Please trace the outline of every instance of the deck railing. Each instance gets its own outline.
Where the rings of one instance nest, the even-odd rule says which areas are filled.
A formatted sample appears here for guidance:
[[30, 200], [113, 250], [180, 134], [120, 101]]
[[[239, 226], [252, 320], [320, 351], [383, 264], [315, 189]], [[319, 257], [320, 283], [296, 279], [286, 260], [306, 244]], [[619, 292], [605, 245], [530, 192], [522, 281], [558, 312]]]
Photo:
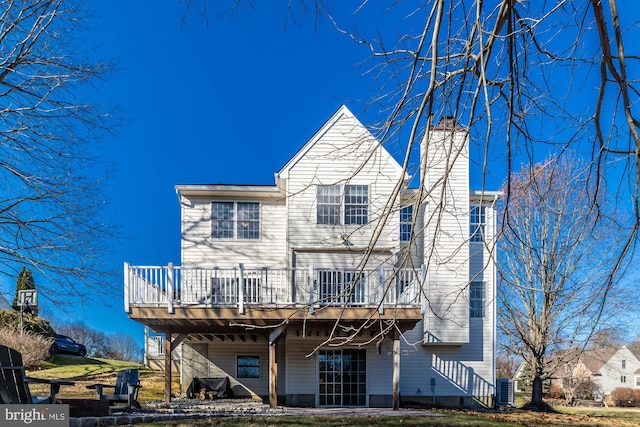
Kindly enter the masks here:
[[188, 268], [177, 266], [131, 266], [125, 262], [125, 311], [129, 311], [129, 306], [166, 306], [170, 313], [177, 307], [201, 305], [208, 306], [237, 306], [242, 313], [246, 306], [256, 305], [278, 307], [307, 307], [311, 310], [319, 306], [335, 305], [353, 307], [376, 307], [381, 310], [388, 306], [415, 307], [421, 305], [421, 296], [426, 290], [424, 269], [402, 269], [383, 267], [376, 269], [344, 269], [307, 267], [303, 268], [245, 268], [242, 264], [234, 268]]

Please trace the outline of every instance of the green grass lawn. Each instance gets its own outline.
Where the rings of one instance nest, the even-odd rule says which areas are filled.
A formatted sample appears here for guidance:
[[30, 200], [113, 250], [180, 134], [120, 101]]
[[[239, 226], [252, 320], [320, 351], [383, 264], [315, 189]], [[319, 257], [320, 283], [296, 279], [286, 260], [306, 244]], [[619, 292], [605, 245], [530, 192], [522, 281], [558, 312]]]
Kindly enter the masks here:
[[143, 366], [135, 363], [123, 361], [97, 358], [90, 358], [78, 356], [57, 354], [45, 362], [43, 369], [36, 371], [31, 371], [28, 375], [49, 379], [53, 378], [68, 379], [81, 379], [89, 376], [115, 372], [123, 369], [132, 368], [143, 369]]
[[336, 427], [340, 426], [361, 427], [394, 427], [403, 426], [466, 427], [513, 427], [523, 425], [512, 423], [486, 419], [470, 415], [452, 413], [442, 416], [338, 416], [319, 416], [315, 415], [305, 416], [275, 416], [263, 417], [259, 416], [241, 417], [221, 417], [198, 420], [191, 420], [155, 423], [151, 424], [137, 424], [141, 426], [165, 426], [184, 427], [189, 426], [254, 427], [273, 426], [292, 427], [296, 426], [305, 427]]
[[554, 408], [562, 413], [567, 414], [586, 416], [603, 419], [611, 419], [613, 418], [617, 420], [624, 421], [640, 425], [640, 408], [598, 408], [576, 407], [567, 407], [562, 406]]
[[[515, 409], [502, 412], [470, 412], [450, 410], [432, 411], [441, 416], [389, 416], [357, 415], [351, 416], [337, 415], [279, 416], [215, 417], [198, 420], [191, 420], [146, 424], [156, 426], [245, 426], [252, 427], [263, 426], [304, 427], [327, 426], [349, 426], [353, 427], [370, 426], [414, 426], [459, 427], [562, 426], [600, 427], [609, 426], [640, 426], [640, 408], [581, 408], [560, 406], [555, 414], [540, 413]], [[142, 405], [151, 400], [162, 400], [164, 395], [164, 383], [163, 372], [155, 371], [134, 363], [115, 360], [62, 355], [56, 355], [41, 369], [26, 372], [30, 376], [49, 379], [56, 378], [73, 380], [76, 384], [72, 386], [63, 386], [58, 394], [59, 398], [97, 398], [95, 390], [86, 389], [87, 385], [98, 383], [114, 384], [117, 371], [128, 368], [136, 368], [140, 370], [142, 387], [138, 398]], [[31, 384], [30, 388], [33, 395], [48, 394], [48, 385]], [[178, 391], [178, 375], [174, 375], [173, 391]], [[518, 403], [524, 402], [524, 396], [519, 396]], [[37, 387], [43, 387], [40, 394]]]
[[[139, 364], [124, 361], [98, 358], [90, 358], [78, 356], [57, 354], [47, 361], [42, 369], [28, 371], [27, 375], [35, 378], [54, 379], [68, 379], [76, 382], [75, 386], [62, 386], [57, 397], [62, 398], [96, 398], [96, 390], [88, 390], [86, 386], [98, 383], [109, 384], [115, 384], [117, 371], [129, 368], [135, 368], [140, 370], [142, 387], [139, 393], [139, 402], [162, 399], [164, 395], [164, 381], [161, 372], [151, 370]], [[44, 384], [31, 384], [30, 388], [32, 395], [42, 395], [47, 394], [48, 386]]]

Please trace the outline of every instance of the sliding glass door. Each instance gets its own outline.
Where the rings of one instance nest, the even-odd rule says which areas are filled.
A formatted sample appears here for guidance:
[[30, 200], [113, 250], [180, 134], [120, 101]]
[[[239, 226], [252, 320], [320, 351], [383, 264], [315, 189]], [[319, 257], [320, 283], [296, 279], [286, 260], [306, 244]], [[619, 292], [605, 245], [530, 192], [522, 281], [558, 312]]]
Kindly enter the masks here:
[[340, 350], [320, 350], [319, 357], [319, 406], [366, 406], [366, 350], [342, 349]]

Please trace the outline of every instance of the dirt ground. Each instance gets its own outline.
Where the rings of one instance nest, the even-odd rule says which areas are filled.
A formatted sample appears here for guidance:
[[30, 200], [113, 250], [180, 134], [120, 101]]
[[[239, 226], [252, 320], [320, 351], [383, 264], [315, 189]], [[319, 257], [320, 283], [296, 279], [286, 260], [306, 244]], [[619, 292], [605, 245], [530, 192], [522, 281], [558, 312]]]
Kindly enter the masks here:
[[515, 423], [528, 427], [547, 426], [570, 426], [574, 427], [578, 426], [591, 427], [636, 427], [640, 426], [640, 422], [636, 420], [628, 420], [607, 416], [600, 417], [559, 413], [546, 413], [514, 409], [504, 412], [472, 412], [472, 414], [489, 419]]

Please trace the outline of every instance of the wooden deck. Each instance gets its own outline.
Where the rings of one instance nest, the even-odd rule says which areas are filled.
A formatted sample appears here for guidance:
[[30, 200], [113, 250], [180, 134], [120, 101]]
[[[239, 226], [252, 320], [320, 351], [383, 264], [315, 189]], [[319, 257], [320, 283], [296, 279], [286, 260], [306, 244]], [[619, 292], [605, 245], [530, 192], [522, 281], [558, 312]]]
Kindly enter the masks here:
[[394, 321], [404, 330], [413, 328], [417, 322], [422, 319], [421, 309], [417, 307], [397, 308], [387, 308], [381, 313], [377, 308], [359, 308], [325, 307], [314, 310], [313, 314], [309, 312], [308, 308], [283, 308], [271, 309], [263, 307], [247, 308], [244, 314], [239, 314], [237, 308], [225, 307], [174, 307], [174, 313], [168, 313], [165, 308], [157, 307], [132, 307], [130, 309], [129, 317], [159, 333], [170, 331], [183, 334], [222, 333], [244, 333], [261, 328], [268, 330], [281, 324], [303, 322], [312, 325], [332, 324], [337, 321], [342, 324], [362, 324], [366, 322], [385, 321]]

